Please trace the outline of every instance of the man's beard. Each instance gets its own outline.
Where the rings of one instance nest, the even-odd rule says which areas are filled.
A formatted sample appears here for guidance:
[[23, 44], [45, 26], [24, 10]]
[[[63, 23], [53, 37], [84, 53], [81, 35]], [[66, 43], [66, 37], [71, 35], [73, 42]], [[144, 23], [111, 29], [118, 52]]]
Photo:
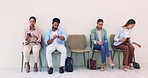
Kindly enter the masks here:
[[52, 27], [52, 30], [57, 30], [57, 28]]

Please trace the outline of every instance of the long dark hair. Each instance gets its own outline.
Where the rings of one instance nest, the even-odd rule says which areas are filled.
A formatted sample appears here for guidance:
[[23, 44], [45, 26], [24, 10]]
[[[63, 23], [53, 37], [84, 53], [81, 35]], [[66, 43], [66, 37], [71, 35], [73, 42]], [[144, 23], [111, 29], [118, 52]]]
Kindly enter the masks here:
[[129, 19], [125, 25], [122, 27], [126, 27], [130, 24], [136, 24], [135, 20], [133, 19]]

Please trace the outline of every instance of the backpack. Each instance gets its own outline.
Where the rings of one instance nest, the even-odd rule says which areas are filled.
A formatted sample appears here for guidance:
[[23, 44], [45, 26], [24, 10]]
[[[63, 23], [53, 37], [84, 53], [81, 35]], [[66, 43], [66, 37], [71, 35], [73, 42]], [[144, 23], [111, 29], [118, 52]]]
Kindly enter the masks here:
[[73, 72], [73, 68], [72, 59], [71, 57], [67, 57], [65, 61], [65, 71], [69, 72]]

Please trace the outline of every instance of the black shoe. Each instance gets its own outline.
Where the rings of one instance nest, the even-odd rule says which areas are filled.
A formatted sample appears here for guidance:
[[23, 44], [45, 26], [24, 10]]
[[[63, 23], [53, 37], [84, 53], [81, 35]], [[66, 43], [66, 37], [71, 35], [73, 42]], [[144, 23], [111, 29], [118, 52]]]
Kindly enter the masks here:
[[60, 74], [64, 73], [64, 71], [63, 67], [60, 67], [59, 69], [59, 73], [62, 73]]
[[53, 72], [53, 68], [48, 68], [48, 74], [52, 74]]

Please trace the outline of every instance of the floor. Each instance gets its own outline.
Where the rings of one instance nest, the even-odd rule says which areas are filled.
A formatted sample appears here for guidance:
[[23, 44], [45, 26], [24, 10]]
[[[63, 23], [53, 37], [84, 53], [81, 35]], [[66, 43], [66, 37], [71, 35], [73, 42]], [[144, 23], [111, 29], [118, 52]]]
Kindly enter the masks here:
[[66, 72], [63, 74], [59, 74], [58, 69], [59, 68], [55, 68], [54, 73], [51, 75], [47, 74], [46, 70], [47, 71], [46, 67], [45, 69], [44, 67], [41, 72], [36, 72], [38, 73], [33, 72], [33, 70], [32, 68], [30, 73], [23, 72], [22, 74], [20, 71], [20, 69], [13, 69], [15, 68], [11, 69], [13, 68], [9, 69], [0, 69], [0, 78], [147, 78], [148, 76], [148, 64], [141, 64], [141, 69], [129, 70], [126, 72], [121, 69], [118, 69], [117, 66], [113, 69], [111, 69], [111, 67], [106, 66], [106, 70], [103, 72], [102, 73], [99, 69], [97, 70], [89, 70], [85, 67], [84, 66], [76, 67], [75, 67], [73, 72], [70, 73]]

